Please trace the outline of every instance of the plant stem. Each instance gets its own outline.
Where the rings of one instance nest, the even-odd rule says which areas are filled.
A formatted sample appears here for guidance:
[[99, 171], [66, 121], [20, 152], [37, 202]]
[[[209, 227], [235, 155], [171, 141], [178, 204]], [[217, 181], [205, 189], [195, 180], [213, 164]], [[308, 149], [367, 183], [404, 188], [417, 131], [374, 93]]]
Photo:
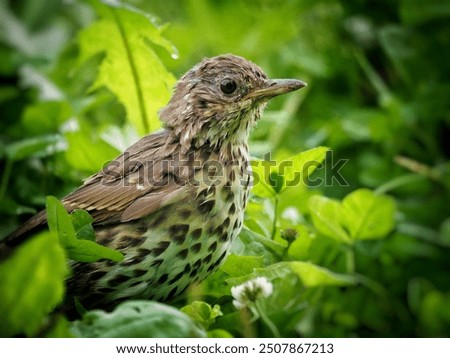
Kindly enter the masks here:
[[375, 190], [376, 195], [377, 194], [383, 194], [394, 189], [396, 189], [402, 186], [413, 183], [426, 180], [426, 177], [418, 174], [407, 174], [393, 179], [382, 185]]
[[355, 272], [355, 261], [354, 250], [353, 246], [348, 246], [346, 249], [345, 253], [346, 257], [346, 267], [347, 273], [352, 274]]
[[377, 282], [363, 275], [357, 274], [355, 276], [360, 283], [365, 286], [376, 294], [381, 297], [388, 297], [389, 295], [389, 291]]
[[265, 313], [257, 301], [255, 301], [255, 307], [259, 315], [264, 323], [269, 329], [274, 337], [277, 338], [281, 338], [281, 336], [277, 327], [276, 326]]
[[247, 309], [241, 309], [239, 310], [240, 320], [242, 325], [243, 331], [243, 336], [246, 338], [252, 338], [256, 337], [255, 331], [250, 318], [250, 311]]
[[277, 224], [278, 208], [279, 197], [277, 193], [275, 196], [274, 209], [274, 214], [272, 228], [271, 239], [274, 240], [276, 233]]

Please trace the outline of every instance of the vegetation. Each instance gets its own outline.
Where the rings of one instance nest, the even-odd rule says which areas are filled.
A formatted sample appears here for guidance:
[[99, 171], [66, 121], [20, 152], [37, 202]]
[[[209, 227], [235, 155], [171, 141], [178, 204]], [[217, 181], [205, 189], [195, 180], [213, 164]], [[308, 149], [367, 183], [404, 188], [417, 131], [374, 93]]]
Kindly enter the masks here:
[[[0, 169], [0, 238], [4, 236], [31, 215], [48, 205], [50, 229], [37, 234], [0, 264], [0, 336], [104, 336], [317, 337], [448, 337], [450, 333], [450, 217], [448, 207], [450, 199], [449, 129], [450, 11], [447, 0], [379, 0], [284, 0], [219, 1], [199, 0], [154, 2], [130, 0], [125, 3], [92, 1], [0, 0]], [[304, 91], [274, 99], [250, 139], [256, 183], [246, 215], [245, 226], [225, 263], [213, 276], [191, 290], [187, 297], [170, 305], [141, 301], [127, 301], [112, 312], [90, 311], [74, 322], [53, 311], [64, 299], [64, 280], [69, 274], [66, 257], [79, 260], [121, 259], [121, 254], [94, 244], [89, 217], [82, 211], [68, 215], [53, 197], [62, 197], [141, 136], [160, 127], [157, 112], [168, 100], [176, 78], [204, 57], [223, 53], [235, 53], [256, 62], [272, 77], [300, 78], [310, 84]], [[293, 165], [281, 166], [284, 159]]]

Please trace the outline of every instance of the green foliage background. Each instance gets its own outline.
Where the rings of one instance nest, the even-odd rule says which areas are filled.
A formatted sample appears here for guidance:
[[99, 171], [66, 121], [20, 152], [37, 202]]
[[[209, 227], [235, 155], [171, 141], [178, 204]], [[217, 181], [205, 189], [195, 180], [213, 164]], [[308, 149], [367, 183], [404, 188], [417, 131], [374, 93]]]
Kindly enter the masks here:
[[[92, 310], [73, 323], [51, 311], [64, 300], [63, 278], [70, 274], [64, 260], [72, 255], [63, 242], [55, 240], [58, 225], [26, 242], [9, 260], [0, 263], [0, 335], [53, 336], [234, 336], [383, 337], [450, 336], [450, 211], [449, 137], [450, 7], [446, 0], [351, 0], [148, 1], [136, 0], [106, 6], [96, 1], [0, 0], [0, 215], [0, 237], [4, 236], [31, 214], [45, 207], [47, 195], [62, 197], [141, 136], [160, 127], [156, 111], [168, 101], [175, 79], [204, 57], [228, 52], [243, 56], [260, 65], [270, 77], [300, 78], [310, 85], [301, 92], [273, 100], [250, 140], [251, 153], [258, 159], [268, 152], [278, 161], [290, 158], [298, 169], [307, 159], [324, 160], [327, 146], [331, 151], [307, 182], [288, 188], [289, 173], [274, 167], [266, 182], [255, 186], [243, 230], [229, 258], [217, 273], [172, 307], [150, 302], [127, 302], [112, 313]], [[248, 310], [238, 311], [233, 306], [229, 288], [263, 275], [273, 283], [273, 293]], [[54, 208], [54, 218], [71, 229], [73, 243], [77, 223]], [[255, 161], [255, 172], [263, 177], [262, 162]]]

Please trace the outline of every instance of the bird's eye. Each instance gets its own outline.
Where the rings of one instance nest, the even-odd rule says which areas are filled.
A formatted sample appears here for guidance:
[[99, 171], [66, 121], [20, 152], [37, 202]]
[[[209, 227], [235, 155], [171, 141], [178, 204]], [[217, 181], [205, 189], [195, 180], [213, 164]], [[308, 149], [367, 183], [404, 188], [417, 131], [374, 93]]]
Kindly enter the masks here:
[[233, 93], [236, 89], [237, 86], [235, 81], [231, 79], [224, 79], [220, 84], [220, 88], [223, 93], [228, 94], [228, 95]]

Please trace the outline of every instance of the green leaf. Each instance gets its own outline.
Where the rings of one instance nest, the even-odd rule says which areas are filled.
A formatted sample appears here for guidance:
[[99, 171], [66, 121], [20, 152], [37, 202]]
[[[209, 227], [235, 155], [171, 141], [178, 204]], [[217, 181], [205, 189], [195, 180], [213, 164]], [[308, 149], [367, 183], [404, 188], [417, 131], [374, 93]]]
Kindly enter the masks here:
[[42, 136], [24, 139], [13, 143], [8, 145], [6, 149], [6, 153], [7, 157], [13, 161], [17, 161], [22, 160], [26, 158], [33, 157], [45, 157], [53, 154], [64, 149], [65, 146], [63, 142], [63, 138], [59, 135], [45, 135]]
[[66, 159], [73, 168], [84, 171], [90, 174], [96, 172], [121, 152], [104, 141], [98, 138], [97, 134], [91, 127], [86, 124], [82, 124], [80, 130], [73, 132], [66, 132], [65, 136], [69, 146], [65, 154]]
[[58, 199], [52, 196], [47, 197], [46, 205], [47, 219], [49, 229], [57, 238], [58, 236], [60, 242], [63, 247], [67, 248], [71, 247], [76, 240], [76, 234], [70, 216], [64, 207]]
[[353, 276], [335, 273], [323, 267], [307, 262], [296, 261], [286, 262], [282, 261], [263, 268], [256, 268], [252, 274], [236, 278], [231, 278], [226, 280], [227, 283], [232, 286], [236, 286], [254, 278], [263, 276], [268, 278], [270, 280], [280, 277], [287, 277], [291, 274], [295, 274], [300, 280], [303, 285], [307, 287], [328, 286], [344, 286], [356, 284], [356, 280]]
[[72, 219], [77, 221], [77, 228], [84, 227], [82, 235], [88, 235], [88, 239], [91, 234], [85, 224], [89, 220], [85, 214], [75, 214], [72, 218], [68, 213], [60, 201], [50, 195], [47, 199], [46, 207], [48, 224], [50, 231], [56, 235], [59, 239], [61, 244], [66, 250], [70, 259], [82, 262], [93, 262], [102, 259], [108, 259], [119, 262], [124, 258], [123, 254], [116, 250], [97, 244], [96, 242], [84, 239], [78, 239], [76, 233]]
[[309, 150], [304, 151], [281, 162], [278, 169], [278, 173], [284, 177], [285, 183], [285, 188], [293, 187], [301, 183], [305, 183], [307, 179], [321, 164], [324, 160], [327, 152], [330, 149], [326, 147], [317, 147]]
[[303, 262], [297, 261], [295, 262], [289, 262], [288, 264], [293, 272], [297, 274], [303, 284], [308, 287], [327, 286], [345, 286], [352, 285], [356, 284], [357, 280], [353, 276], [335, 273], [327, 269], [308, 262]]
[[342, 205], [337, 201], [321, 196], [316, 196], [309, 198], [308, 204], [311, 214], [314, 226], [321, 233], [336, 240], [346, 243], [350, 243], [351, 239], [348, 234], [344, 229], [342, 225]]
[[113, 6], [98, 5], [97, 9], [102, 18], [79, 33], [80, 56], [80, 63], [99, 53], [104, 53], [105, 57], [100, 66], [98, 76], [93, 88], [105, 86], [111, 90], [125, 107], [127, 112], [128, 118], [138, 130], [139, 134], [146, 134], [159, 128], [160, 124], [157, 113], [160, 108], [168, 102], [175, 79], [166, 69], [155, 52], [153, 47], [160, 47], [166, 50], [175, 58], [176, 51], [172, 44], [162, 36], [162, 29], [155, 26], [151, 18], [146, 14], [129, 6], [115, 2]]
[[262, 160], [252, 160], [251, 163], [252, 167], [253, 181], [252, 193], [260, 197], [270, 197], [274, 196], [276, 192], [275, 192], [274, 188], [270, 184], [269, 178], [270, 172], [270, 168], [268, 168], [266, 162]]
[[87, 211], [80, 209], [76, 209], [70, 214], [73, 225], [76, 235], [77, 239], [83, 239], [91, 241], [95, 241], [95, 232], [92, 226], [93, 219]]
[[233, 335], [228, 332], [228, 331], [221, 329], [213, 329], [215, 330], [208, 331], [208, 338], [233, 338]]
[[285, 182], [284, 181], [284, 177], [276, 172], [277, 171], [274, 171], [270, 173], [269, 178], [269, 182], [273, 189], [276, 193], [280, 193], [284, 187]]
[[100, 245], [95, 242], [86, 240], [76, 240], [73, 246], [67, 247], [68, 252], [71, 259], [82, 262], [93, 262], [97, 261], [101, 259], [108, 259], [117, 262], [123, 261], [124, 256], [122, 253], [116, 250]]
[[99, 310], [90, 311], [86, 313], [81, 321], [74, 321], [72, 328], [73, 334], [78, 337], [129, 338], [172, 338], [195, 337], [206, 337], [205, 331], [199, 328], [189, 316], [170, 306], [161, 303], [150, 301], [128, 301], [121, 304], [111, 313]]
[[252, 269], [259, 267], [263, 267], [263, 256], [239, 256], [235, 254], [230, 254], [224, 263], [219, 269], [231, 276], [241, 276], [249, 274], [254, 270]]
[[375, 239], [384, 237], [393, 229], [394, 223], [395, 203], [393, 199], [385, 195], [376, 195], [373, 191], [366, 189], [360, 189], [351, 193], [344, 198], [342, 204], [344, 222], [353, 240]]
[[60, 125], [72, 116], [72, 111], [68, 103], [64, 101], [46, 101], [44, 102], [38, 102], [31, 105], [27, 106], [22, 115], [22, 122], [29, 132], [35, 134], [42, 134], [57, 131]]
[[70, 331], [69, 324], [69, 322], [64, 316], [60, 315], [54, 320], [53, 324], [49, 330], [46, 330], [44, 338], [73, 338], [73, 336]]
[[64, 281], [68, 273], [65, 254], [58, 242], [53, 235], [46, 231], [28, 240], [16, 249], [12, 256], [0, 263], [0, 336], [4, 337], [24, 333], [28, 336], [32, 336], [36, 334], [44, 321], [45, 316], [51, 312], [63, 301], [65, 287]]
[[239, 235], [239, 239], [246, 246], [244, 250], [243, 254], [251, 253], [251, 256], [267, 255], [267, 251], [277, 255], [282, 255], [286, 247], [279, 243], [267, 238], [264, 236], [248, 229], [249, 228], [244, 227], [241, 231]]
[[195, 301], [181, 308], [180, 311], [186, 314], [190, 317], [196, 322], [206, 329], [216, 321], [216, 318], [223, 315], [220, 309], [220, 305], [214, 305], [212, 308], [208, 303], [200, 301]]
[[296, 260], [304, 260], [309, 259], [310, 255], [309, 251], [314, 239], [308, 231], [307, 227], [303, 225], [296, 226], [298, 233], [298, 237], [293, 241], [289, 247], [288, 252], [288, 256]]
[[306, 180], [323, 161], [325, 159], [326, 153], [329, 149], [325, 147], [318, 147], [300, 153], [285, 160], [279, 162], [262, 160], [252, 160], [252, 166], [254, 185], [252, 189], [252, 193], [260, 197], [271, 197], [283, 191], [288, 188], [293, 187], [305, 182]]
[[[449, 3], [445, 0], [424, 1], [418, 0], [400, 0], [399, 12], [403, 22], [408, 25], [421, 25], [425, 23], [440, 19], [440, 18], [444, 19], [450, 17], [450, 7]], [[408, 29], [410, 27], [405, 27]]]

